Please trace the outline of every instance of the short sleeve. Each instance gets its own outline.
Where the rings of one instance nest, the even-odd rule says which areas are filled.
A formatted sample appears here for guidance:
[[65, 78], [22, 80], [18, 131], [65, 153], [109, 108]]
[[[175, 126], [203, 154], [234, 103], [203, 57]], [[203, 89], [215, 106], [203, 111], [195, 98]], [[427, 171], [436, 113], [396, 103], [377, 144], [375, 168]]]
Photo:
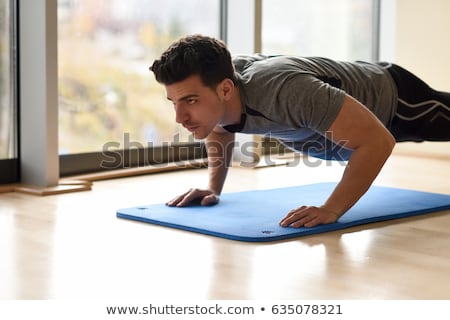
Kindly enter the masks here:
[[330, 84], [319, 79], [312, 74], [306, 73], [301, 73], [292, 76], [285, 80], [282, 86], [280, 86], [277, 99], [279, 108], [279, 116], [283, 117], [283, 121], [294, 127], [301, 128], [308, 128], [318, 132], [323, 133], [329, 128], [336, 118], [342, 106], [345, 95], [344, 91]]

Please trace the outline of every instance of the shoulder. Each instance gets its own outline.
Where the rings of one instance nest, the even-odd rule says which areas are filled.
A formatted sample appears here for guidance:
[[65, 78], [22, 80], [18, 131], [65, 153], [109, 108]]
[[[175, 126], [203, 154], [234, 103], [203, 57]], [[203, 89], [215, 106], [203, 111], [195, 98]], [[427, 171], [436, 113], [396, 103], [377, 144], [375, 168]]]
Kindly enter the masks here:
[[244, 55], [236, 56], [233, 60], [237, 76], [244, 84], [255, 83], [259, 86], [264, 85], [264, 86], [274, 82], [279, 83], [284, 81], [289, 78], [299, 75], [314, 75], [310, 68], [306, 67], [306, 63], [304, 63], [303, 58], [292, 56], [283, 55], [275, 56], [266, 56], [258, 54], [256, 55]]
[[254, 63], [258, 61], [260, 61], [264, 60], [268, 58], [267, 56], [261, 54], [257, 54], [247, 55], [242, 54], [240, 55], [236, 55], [232, 57], [232, 61], [235, 68], [237, 72], [241, 72], [246, 69]]

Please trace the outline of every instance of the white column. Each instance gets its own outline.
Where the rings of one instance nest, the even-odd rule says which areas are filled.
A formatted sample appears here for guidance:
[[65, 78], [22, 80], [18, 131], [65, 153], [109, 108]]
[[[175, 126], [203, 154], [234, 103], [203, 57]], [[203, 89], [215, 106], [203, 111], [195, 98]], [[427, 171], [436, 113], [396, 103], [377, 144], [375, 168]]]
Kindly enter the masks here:
[[[228, 0], [227, 46], [233, 55], [242, 54], [260, 53], [262, 48], [261, 41], [262, 0]], [[261, 154], [261, 138], [254, 135], [236, 134], [236, 146], [234, 150], [234, 160], [244, 165], [250, 166], [257, 161]]]
[[20, 101], [20, 151], [21, 183], [45, 187], [58, 185], [59, 175], [58, 129], [57, 62], [57, 0], [19, 0], [19, 63], [20, 75], [19, 79]]
[[379, 61], [395, 62], [396, 30], [396, 24], [397, 0], [380, 0], [380, 12], [379, 39]]
[[250, 54], [256, 52], [261, 52], [261, 34], [262, 4], [262, 0], [228, 0], [227, 45], [233, 55], [241, 53]]

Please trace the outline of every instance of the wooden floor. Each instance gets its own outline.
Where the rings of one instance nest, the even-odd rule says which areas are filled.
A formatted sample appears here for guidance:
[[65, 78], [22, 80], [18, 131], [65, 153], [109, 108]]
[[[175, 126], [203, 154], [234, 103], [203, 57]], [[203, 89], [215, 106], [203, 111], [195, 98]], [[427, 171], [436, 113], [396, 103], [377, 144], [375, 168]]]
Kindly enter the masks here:
[[[118, 219], [114, 216], [117, 208], [162, 202], [190, 187], [206, 184], [206, 170], [197, 169], [94, 182], [92, 191], [41, 197], [19, 193], [0, 194], [0, 299], [50, 299], [54, 298], [97, 299], [157, 299], [423, 299], [450, 299], [450, 210], [424, 216], [374, 224], [286, 241], [260, 244], [239, 242]], [[424, 156], [417, 152], [409, 152], [407, 145], [397, 148], [377, 180], [375, 184], [450, 194], [450, 145], [446, 143], [423, 148]], [[340, 164], [331, 165], [324, 162], [319, 166], [300, 162], [294, 167], [281, 166], [255, 169], [232, 168], [224, 192], [271, 188], [327, 181], [338, 181], [343, 170]]]

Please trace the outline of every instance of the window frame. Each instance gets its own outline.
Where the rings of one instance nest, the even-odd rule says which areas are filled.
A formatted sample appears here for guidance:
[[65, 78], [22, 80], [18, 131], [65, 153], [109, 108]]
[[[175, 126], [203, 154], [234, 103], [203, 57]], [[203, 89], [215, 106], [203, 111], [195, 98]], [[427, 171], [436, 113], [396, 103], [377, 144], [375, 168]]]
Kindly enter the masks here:
[[15, 124], [13, 128], [12, 136], [14, 152], [13, 158], [0, 159], [0, 172], [2, 173], [0, 176], [0, 184], [6, 184], [18, 182], [20, 178], [19, 151], [19, 139], [18, 134], [19, 128], [18, 91], [18, 45], [17, 47], [18, 39], [18, 21], [17, 0], [9, 0], [10, 12], [10, 43], [9, 52], [11, 65], [10, 70], [11, 106], [14, 117]]

